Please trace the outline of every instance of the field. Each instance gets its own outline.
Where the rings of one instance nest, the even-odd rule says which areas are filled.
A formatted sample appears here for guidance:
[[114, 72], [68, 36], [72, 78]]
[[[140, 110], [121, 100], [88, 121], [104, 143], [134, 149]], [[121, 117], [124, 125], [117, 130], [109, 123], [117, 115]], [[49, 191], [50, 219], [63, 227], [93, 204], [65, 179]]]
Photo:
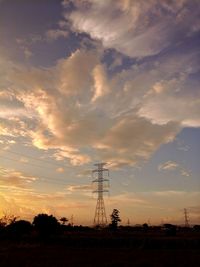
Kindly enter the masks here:
[[179, 266], [182, 267], [200, 267], [200, 233], [179, 233], [175, 236], [167, 236], [162, 233], [155, 233], [117, 232], [113, 233], [100, 231], [94, 231], [90, 232], [86, 232], [66, 233], [61, 236], [55, 236], [45, 240], [40, 240], [36, 237], [10, 240], [0, 240], [0, 267], [12, 266], [19, 267], [35, 267], [39, 266], [46, 267], [78, 266], [109, 267], [127, 267], [131, 266], [142, 267], [146, 266], [161, 267]]

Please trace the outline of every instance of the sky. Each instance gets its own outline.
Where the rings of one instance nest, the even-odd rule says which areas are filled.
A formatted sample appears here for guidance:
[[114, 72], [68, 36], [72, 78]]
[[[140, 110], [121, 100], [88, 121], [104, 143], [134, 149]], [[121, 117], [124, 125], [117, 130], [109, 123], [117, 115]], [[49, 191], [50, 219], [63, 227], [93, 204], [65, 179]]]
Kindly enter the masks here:
[[188, 212], [190, 224], [200, 224], [200, 142], [200, 60], [200, 6], [198, 0], [63, 0], [0, 0], [0, 191], [0, 216], [6, 214], [15, 215], [22, 219], [30, 220], [39, 213], [52, 214], [58, 218], [62, 217], [73, 218], [75, 224], [91, 225], [93, 221], [97, 197], [92, 191], [96, 189], [92, 182], [91, 170], [97, 162], [106, 162], [110, 172], [110, 192], [104, 195], [107, 219], [115, 207], [119, 210], [123, 225], [144, 223], [155, 224], [167, 223], [184, 224], [184, 207]]

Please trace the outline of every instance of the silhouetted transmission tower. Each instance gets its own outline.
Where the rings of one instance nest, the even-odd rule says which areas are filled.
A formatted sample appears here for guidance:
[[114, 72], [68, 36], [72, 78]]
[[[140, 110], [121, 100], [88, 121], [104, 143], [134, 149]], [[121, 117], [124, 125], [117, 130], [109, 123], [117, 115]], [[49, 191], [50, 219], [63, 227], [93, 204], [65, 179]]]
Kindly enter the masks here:
[[185, 207], [184, 211], [185, 225], [185, 227], [189, 227], [189, 218], [187, 209]]
[[93, 164], [98, 167], [96, 169], [92, 171], [93, 178], [96, 178], [91, 182], [96, 183], [97, 183], [97, 189], [92, 193], [97, 193], [98, 195], [95, 213], [94, 220], [94, 225], [96, 225], [103, 226], [107, 224], [107, 220], [104, 202], [103, 195], [104, 192], [110, 192], [106, 189], [105, 188], [105, 182], [109, 182], [109, 178], [105, 179], [104, 177], [104, 173], [107, 173], [107, 177], [110, 177], [109, 176], [109, 170], [104, 168], [104, 165], [106, 165], [106, 163], [96, 163], [98, 164]]

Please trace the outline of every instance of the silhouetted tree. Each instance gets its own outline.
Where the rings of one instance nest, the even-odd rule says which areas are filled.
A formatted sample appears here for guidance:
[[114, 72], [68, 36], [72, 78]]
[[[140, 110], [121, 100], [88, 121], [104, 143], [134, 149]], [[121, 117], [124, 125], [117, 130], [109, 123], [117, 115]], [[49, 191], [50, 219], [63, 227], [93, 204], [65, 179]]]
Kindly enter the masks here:
[[194, 231], [196, 231], [200, 232], [200, 225], [194, 225], [193, 228]]
[[18, 217], [17, 217], [13, 215], [10, 215], [6, 214], [1, 218], [0, 219], [0, 227], [4, 227], [13, 223], [16, 222], [16, 221]]
[[118, 224], [121, 220], [119, 214], [119, 210], [117, 209], [113, 209], [113, 211], [111, 215], [110, 216], [111, 218], [111, 222], [110, 227], [115, 230], [116, 228], [117, 230]]
[[60, 225], [57, 219], [52, 215], [42, 214], [38, 214], [38, 215], [34, 217], [33, 224], [33, 225], [40, 235], [40, 236], [45, 237], [50, 236], [48, 235], [55, 234], [58, 230]]
[[145, 223], [142, 225], [144, 232], [147, 232], [149, 229], [149, 227], [147, 223]]
[[15, 237], [22, 237], [22, 236], [30, 234], [31, 230], [32, 230], [32, 226], [30, 222], [25, 220], [18, 220], [20, 221], [16, 221], [10, 224], [6, 227], [7, 229], [7, 233], [12, 236]]
[[176, 235], [177, 227], [176, 225], [168, 224], [169, 223], [163, 225], [164, 227], [165, 234], [168, 236], [175, 236]]
[[69, 220], [65, 217], [61, 217], [60, 220], [62, 223], [62, 225], [65, 225], [68, 221]]
[[2, 219], [4, 218], [0, 218], [0, 229], [2, 229], [6, 226], [6, 222]]

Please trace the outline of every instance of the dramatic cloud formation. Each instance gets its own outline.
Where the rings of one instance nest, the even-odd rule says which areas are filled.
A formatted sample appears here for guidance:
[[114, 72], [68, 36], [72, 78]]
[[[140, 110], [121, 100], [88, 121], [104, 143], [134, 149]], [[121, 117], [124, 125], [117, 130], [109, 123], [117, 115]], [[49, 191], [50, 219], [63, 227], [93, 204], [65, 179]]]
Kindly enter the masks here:
[[[187, 85], [190, 75], [197, 72], [197, 60], [194, 53], [176, 56], [179, 60], [162, 57], [159, 62], [146, 64], [142, 63], [132, 66], [126, 70], [119, 71], [109, 77], [107, 67], [101, 63], [101, 53], [94, 49], [90, 50], [81, 49], [76, 51], [68, 58], [60, 60], [55, 66], [46, 69], [38, 68], [26, 68], [14, 64], [5, 77], [10, 81], [4, 81], [4, 88], [9, 86], [9, 90], [2, 90], [1, 97], [6, 98], [7, 103], [12, 103], [11, 116], [4, 114], [5, 119], [1, 121], [0, 128], [1, 134], [16, 136], [21, 135], [31, 138], [33, 145], [41, 149], [54, 149], [56, 159], [69, 158], [73, 165], [85, 164], [91, 161], [91, 157], [96, 160], [105, 160], [112, 166], [134, 165], [141, 160], [147, 160], [162, 144], [171, 142], [180, 130], [185, 126], [196, 127], [200, 125], [199, 117], [200, 109], [199, 101], [194, 94], [183, 93], [187, 90]], [[178, 76], [174, 77], [174, 71], [179, 72]]]
[[[57, 149], [55, 155], [57, 159], [66, 157], [71, 159], [71, 163], [75, 165], [90, 162], [91, 154], [95, 158], [105, 160], [113, 164], [113, 161], [117, 165], [135, 164], [138, 160], [148, 159], [154, 151], [158, 149], [161, 144], [172, 141], [180, 129], [181, 121], [171, 119], [163, 125], [152, 123], [148, 120], [137, 115], [137, 109], [140, 116], [141, 111], [137, 107], [143, 108], [143, 96], [141, 91], [138, 95], [137, 89], [131, 90], [139, 81], [141, 86], [145, 86], [145, 81], [143, 81], [143, 74], [141, 69], [141, 80], [138, 76], [136, 83], [134, 76], [136, 75], [134, 70], [129, 70], [126, 72], [118, 73], [108, 80], [105, 69], [101, 64], [98, 58], [93, 51], [85, 51], [77, 50], [72, 56], [59, 62], [55, 67], [47, 69], [37, 69], [32, 68], [29, 70], [18, 67], [18, 73], [10, 73], [10, 83], [12, 101], [20, 101], [21, 105], [24, 109], [24, 117], [28, 116], [30, 109], [33, 117], [28, 120], [33, 124], [27, 123], [27, 119], [23, 119], [20, 115], [9, 118], [5, 126], [1, 126], [1, 132], [5, 134], [9, 131], [15, 136], [19, 133], [32, 139], [34, 145], [41, 149]], [[86, 154], [84, 151], [86, 147], [90, 147], [90, 154]], [[144, 88], [143, 95], [149, 92], [149, 86]], [[131, 76], [132, 78], [122, 80], [122, 76]], [[113, 98], [114, 102], [110, 103], [109, 98]], [[12, 130], [9, 129], [9, 122], [12, 126]], [[155, 73], [153, 78], [156, 79]], [[119, 85], [119, 78], [121, 81]]]
[[[132, 57], [142, 57], [154, 55], [173, 44], [180, 42], [185, 36], [190, 35], [199, 29], [199, 7], [196, 1], [188, 1], [184, 0], [178, 1], [170, 1], [166, 0], [162, 1], [157, 0], [147, 1], [143, 0], [139, 1], [115, 0], [104, 1], [88, 0], [86, 1], [64, 1], [64, 6], [68, 7], [69, 2], [73, 3], [75, 9], [70, 12], [66, 11], [66, 19], [71, 21], [71, 22], [75, 31], [88, 33], [93, 38], [102, 41], [104, 47], [109, 48], [113, 48], [122, 53]], [[195, 10], [191, 8], [195, 6]]]

